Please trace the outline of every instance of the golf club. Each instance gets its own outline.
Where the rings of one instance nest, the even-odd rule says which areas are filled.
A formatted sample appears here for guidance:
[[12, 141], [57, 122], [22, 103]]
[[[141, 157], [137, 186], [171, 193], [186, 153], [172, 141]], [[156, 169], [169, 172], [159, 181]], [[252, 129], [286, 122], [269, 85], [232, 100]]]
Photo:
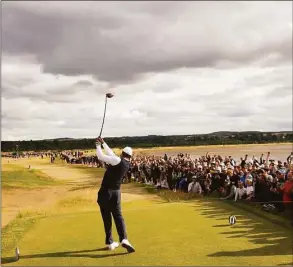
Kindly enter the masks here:
[[104, 112], [102, 124], [101, 129], [99, 136], [100, 137], [101, 137], [103, 129], [105, 119], [107, 104], [107, 100], [108, 98], [112, 98], [114, 95], [111, 93], [107, 93], [105, 97], [105, 103]]

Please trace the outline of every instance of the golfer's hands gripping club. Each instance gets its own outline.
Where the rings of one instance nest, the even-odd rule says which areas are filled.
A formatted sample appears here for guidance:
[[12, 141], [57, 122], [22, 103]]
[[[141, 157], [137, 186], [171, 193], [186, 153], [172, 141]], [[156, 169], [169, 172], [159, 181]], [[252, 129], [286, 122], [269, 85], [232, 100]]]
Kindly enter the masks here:
[[101, 137], [97, 137], [99, 138], [96, 138], [96, 145], [101, 145], [105, 142], [104, 141]]

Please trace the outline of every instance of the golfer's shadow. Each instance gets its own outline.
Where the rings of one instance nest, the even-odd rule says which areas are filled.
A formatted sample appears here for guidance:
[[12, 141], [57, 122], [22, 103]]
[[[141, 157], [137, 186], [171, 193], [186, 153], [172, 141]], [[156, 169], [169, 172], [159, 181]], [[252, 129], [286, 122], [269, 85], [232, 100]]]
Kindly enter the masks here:
[[[100, 248], [98, 249], [89, 250], [71, 251], [58, 252], [48, 253], [39, 254], [27, 255], [20, 255], [20, 260], [23, 259], [45, 258], [64, 257], [71, 257], [81, 258], [83, 257], [99, 259], [97, 258], [103, 258], [119, 256], [125, 255], [130, 253], [126, 252], [120, 253], [114, 253], [110, 252], [107, 248]], [[1, 263], [4, 264], [15, 262], [15, 257], [4, 257], [6, 258], [1, 258]], [[106, 254], [81, 254], [83, 253], [96, 252], [100, 252], [102, 251], [108, 251], [108, 253]]]

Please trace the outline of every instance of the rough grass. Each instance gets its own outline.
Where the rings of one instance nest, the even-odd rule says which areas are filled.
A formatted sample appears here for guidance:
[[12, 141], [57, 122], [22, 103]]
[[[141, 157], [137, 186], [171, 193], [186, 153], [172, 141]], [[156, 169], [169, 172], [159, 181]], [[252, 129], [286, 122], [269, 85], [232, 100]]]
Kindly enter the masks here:
[[2, 189], [15, 189], [19, 188], [26, 189], [34, 189], [43, 187], [59, 185], [63, 183], [61, 181], [57, 181], [37, 170], [31, 169], [26, 169], [23, 167], [15, 165], [12, 165], [1, 171], [3, 172], [1, 173], [2, 179]]
[[[53, 164], [49, 163], [44, 159], [33, 158], [29, 159], [17, 160], [12, 161], [2, 160], [2, 228], [14, 219], [19, 212], [26, 210], [38, 210], [48, 208], [53, 205], [61, 199], [69, 197], [76, 197], [83, 194], [94, 195], [93, 192], [89, 192], [89, 190], [97, 190], [100, 176], [99, 173], [94, 173], [92, 168], [87, 168], [88, 170], [77, 168], [73, 168], [69, 165], [63, 164]], [[28, 168], [29, 165], [31, 165], [31, 169]]]
[[20, 240], [29, 229], [31, 229], [36, 222], [38, 218], [42, 217], [42, 213], [28, 212], [22, 212], [17, 215], [16, 219], [12, 221], [12, 222], [2, 229], [2, 233], [1, 244], [2, 253], [12, 250], [15, 248]]
[[85, 198], [81, 196], [75, 196], [77, 197], [73, 197], [60, 200], [56, 205], [59, 207], [66, 208], [70, 207], [74, 207], [75, 209], [79, 206], [83, 206], [84, 207], [86, 205], [93, 205], [93, 204], [92, 200]]

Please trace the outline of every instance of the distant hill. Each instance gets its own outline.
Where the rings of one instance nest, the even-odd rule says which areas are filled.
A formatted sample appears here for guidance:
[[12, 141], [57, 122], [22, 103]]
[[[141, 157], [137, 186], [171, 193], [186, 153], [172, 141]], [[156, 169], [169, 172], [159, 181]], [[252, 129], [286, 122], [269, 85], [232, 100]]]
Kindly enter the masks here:
[[[220, 131], [211, 133], [203, 134], [175, 135], [167, 136], [156, 135], [142, 136], [106, 137], [105, 141], [113, 147], [122, 147], [126, 145], [143, 148], [151, 147], [182, 146], [213, 145], [244, 144], [257, 144], [285, 142], [293, 142], [293, 136], [292, 131], [277, 131], [271, 132], [249, 131], [242, 132], [230, 131]], [[86, 138], [78, 139], [66, 137], [62, 138], [50, 139], [45, 140], [15, 141], [1, 141], [1, 152], [11, 152], [16, 151], [16, 145], [20, 151], [62, 150], [79, 149], [92, 149], [94, 145], [95, 139], [93, 138]]]
[[52, 139], [48, 139], [38, 140], [41, 141], [54, 141], [54, 140], [58, 141], [62, 141], [75, 140], [74, 138], [70, 138], [66, 137], [64, 138], [58, 138]]

